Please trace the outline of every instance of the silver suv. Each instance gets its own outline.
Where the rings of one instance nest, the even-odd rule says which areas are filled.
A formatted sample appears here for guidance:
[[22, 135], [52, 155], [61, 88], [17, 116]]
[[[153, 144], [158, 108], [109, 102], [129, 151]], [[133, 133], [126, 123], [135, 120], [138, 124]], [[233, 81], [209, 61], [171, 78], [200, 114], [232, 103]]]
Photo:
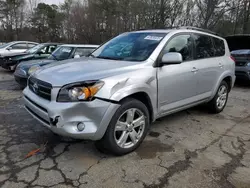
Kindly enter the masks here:
[[122, 155], [131, 152], [139, 146], [145, 137], [152, 123], [158, 118], [207, 102], [210, 110], [215, 113], [221, 112], [226, 105], [229, 93], [235, 82], [235, 64], [230, 55], [227, 43], [224, 39], [213, 34], [192, 28], [181, 28], [169, 30], [148, 30], [125, 33], [114, 38], [100, 47], [88, 57], [67, 61], [57, 65], [49, 65], [38, 70], [28, 79], [28, 86], [24, 91], [25, 106], [29, 113], [56, 134], [81, 139], [95, 140], [98, 149], [118, 155]]

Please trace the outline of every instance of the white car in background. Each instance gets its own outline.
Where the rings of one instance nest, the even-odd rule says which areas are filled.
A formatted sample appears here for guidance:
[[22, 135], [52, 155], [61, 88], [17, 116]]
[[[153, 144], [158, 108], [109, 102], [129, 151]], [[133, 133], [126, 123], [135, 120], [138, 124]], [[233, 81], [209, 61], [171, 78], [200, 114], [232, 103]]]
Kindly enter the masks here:
[[7, 43], [0, 46], [0, 56], [10, 55], [13, 54], [22, 53], [26, 51], [26, 50], [31, 48], [37, 45], [39, 43], [24, 41], [15, 41], [13, 42]]

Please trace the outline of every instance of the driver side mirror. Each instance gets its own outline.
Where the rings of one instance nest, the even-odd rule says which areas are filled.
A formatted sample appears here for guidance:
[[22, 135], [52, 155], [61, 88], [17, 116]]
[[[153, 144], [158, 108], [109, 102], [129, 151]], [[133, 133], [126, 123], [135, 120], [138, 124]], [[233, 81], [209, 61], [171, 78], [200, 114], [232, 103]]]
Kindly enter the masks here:
[[162, 58], [161, 64], [163, 65], [176, 64], [181, 64], [183, 62], [183, 58], [181, 54], [176, 52], [170, 52], [165, 54], [164, 54]]
[[9, 51], [13, 48], [11, 47], [5, 48], [8, 50]]
[[75, 54], [74, 59], [76, 58], [80, 58], [80, 55], [76, 55]]

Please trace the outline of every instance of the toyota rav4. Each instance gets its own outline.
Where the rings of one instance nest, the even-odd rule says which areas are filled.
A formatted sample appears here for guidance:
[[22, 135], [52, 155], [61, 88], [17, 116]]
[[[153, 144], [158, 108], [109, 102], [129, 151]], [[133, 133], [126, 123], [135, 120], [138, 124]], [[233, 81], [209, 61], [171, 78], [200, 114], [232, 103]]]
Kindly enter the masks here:
[[188, 27], [168, 30], [147, 30], [125, 33], [112, 39], [101, 46], [88, 57], [63, 62], [57, 65], [53, 64], [37, 70], [28, 80], [28, 86], [24, 91], [25, 107], [31, 115], [56, 134], [81, 139], [94, 140], [98, 149], [118, 155], [124, 155], [136, 149], [146, 136], [152, 122], [159, 118], [206, 102], [210, 110], [215, 113], [220, 113], [225, 107], [228, 99], [228, 95], [235, 82], [235, 63], [231, 57], [227, 42], [222, 38], [212, 33], [196, 28]]

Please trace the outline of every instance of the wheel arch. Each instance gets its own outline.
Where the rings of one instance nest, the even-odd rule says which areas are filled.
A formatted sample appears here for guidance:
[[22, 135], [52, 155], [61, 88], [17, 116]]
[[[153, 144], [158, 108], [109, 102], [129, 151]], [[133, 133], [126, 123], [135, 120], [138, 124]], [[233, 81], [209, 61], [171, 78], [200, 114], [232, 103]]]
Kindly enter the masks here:
[[154, 120], [154, 112], [153, 108], [152, 103], [149, 96], [146, 92], [138, 92], [131, 94], [125, 97], [118, 102], [120, 103], [124, 100], [128, 98], [132, 98], [137, 100], [143, 103], [147, 108], [149, 112], [150, 123], [151, 122], [155, 121]]

